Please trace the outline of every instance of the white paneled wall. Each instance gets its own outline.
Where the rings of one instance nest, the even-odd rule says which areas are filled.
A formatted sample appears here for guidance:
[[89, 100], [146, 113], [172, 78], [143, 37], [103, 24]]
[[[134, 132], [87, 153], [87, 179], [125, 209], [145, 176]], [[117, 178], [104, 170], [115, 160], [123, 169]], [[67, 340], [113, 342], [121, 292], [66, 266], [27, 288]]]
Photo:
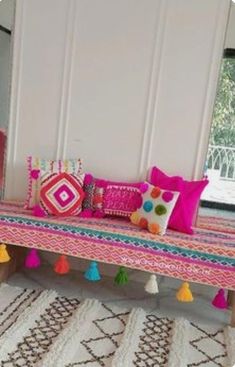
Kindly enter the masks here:
[[26, 192], [26, 156], [30, 154], [46, 157], [83, 157], [86, 170], [107, 178], [135, 180], [143, 177], [149, 165], [157, 163], [171, 173], [180, 173], [188, 177], [199, 177], [202, 171], [213, 104], [229, 8], [229, 0], [39, 0], [17, 0], [14, 49], [11, 109], [7, 163], [6, 197], [23, 199]]
[[9, 96], [10, 73], [10, 69], [11, 57], [10, 59], [11, 52], [10, 54], [11, 48], [11, 36], [8, 34], [2, 31], [0, 31], [0, 129], [4, 129], [4, 131], [7, 127], [8, 121], [9, 104], [8, 106]]
[[229, 18], [226, 35], [225, 44], [225, 48], [235, 48], [235, 3], [233, 2], [232, 1], [231, 6]]
[[13, 28], [14, 18], [14, 14], [15, 0], [1, 0], [0, 5], [0, 25], [10, 30]]

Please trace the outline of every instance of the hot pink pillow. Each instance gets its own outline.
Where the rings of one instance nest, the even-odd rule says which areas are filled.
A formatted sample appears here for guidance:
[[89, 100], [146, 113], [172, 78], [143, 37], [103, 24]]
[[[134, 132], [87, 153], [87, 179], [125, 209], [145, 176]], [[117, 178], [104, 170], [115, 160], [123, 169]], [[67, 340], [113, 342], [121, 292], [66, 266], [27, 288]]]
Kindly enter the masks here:
[[136, 210], [139, 204], [141, 199], [141, 195], [140, 190], [141, 183], [130, 183], [116, 182], [93, 178], [91, 175], [86, 175], [85, 180], [84, 188], [85, 194], [85, 199], [83, 203], [83, 212], [80, 216], [89, 216], [102, 217], [106, 215], [128, 217]]
[[171, 190], [180, 192], [180, 194], [174, 209], [171, 215], [168, 227], [175, 230], [189, 234], [193, 234], [192, 226], [194, 221], [195, 213], [199, 204], [201, 194], [209, 181], [205, 179], [198, 181], [188, 181], [179, 176], [168, 176], [157, 167], [153, 167], [150, 172], [150, 177], [149, 179], [151, 184], [158, 186], [163, 189]]

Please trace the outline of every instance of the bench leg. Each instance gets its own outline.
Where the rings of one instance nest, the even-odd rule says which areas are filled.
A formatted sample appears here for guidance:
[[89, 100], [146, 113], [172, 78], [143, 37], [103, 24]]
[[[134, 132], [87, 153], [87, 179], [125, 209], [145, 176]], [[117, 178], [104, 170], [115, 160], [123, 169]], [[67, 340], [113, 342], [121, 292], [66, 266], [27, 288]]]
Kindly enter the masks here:
[[7, 250], [8, 250], [11, 259], [8, 263], [4, 263], [0, 264], [0, 283], [5, 281], [15, 272], [19, 269], [20, 269], [23, 264], [24, 259], [26, 251], [25, 249], [20, 247], [14, 246], [8, 246]]
[[235, 291], [230, 291], [232, 290], [228, 291], [228, 302], [229, 308], [230, 308], [232, 313], [231, 315], [231, 319], [230, 326], [235, 328]]

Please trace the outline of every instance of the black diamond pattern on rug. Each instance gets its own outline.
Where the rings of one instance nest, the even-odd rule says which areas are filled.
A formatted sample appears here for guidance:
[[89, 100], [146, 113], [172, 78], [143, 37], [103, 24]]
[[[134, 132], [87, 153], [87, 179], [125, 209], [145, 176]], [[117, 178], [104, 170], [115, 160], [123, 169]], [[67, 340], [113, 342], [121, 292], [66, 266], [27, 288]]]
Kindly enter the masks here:
[[135, 353], [135, 357], [133, 365], [137, 367], [165, 367], [167, 363], [170, 345], [171, 334], [173, 326], [173, 321], [167, 318], [160, 318], [155, 315], [147, 315], [144, 323], [144, 327], [141, 334], [140, 338], [140, 342], [138, 348], [139, 351]]
[[[224, 359], [227, 357], [226, 346], [223, 341], [223, 335], [224, 331], [221, 329], [214, 332], [209, 332], [205, 330], [197, 325], [191, 322], [191, 326], [194, 328], [195, 334], [194, 338], [189, 341], [189, 343], [194, 350], [194, 352], [197, 352], [197, 361], [188, 364], [188, 367], [201, 367], [209, 365], [211, 367], [224, 367]], [[217, 352], [219, 348], [220, 352]]]
[[[111, 307], [104, 304], [101, 304], [106, 314], [104, 318], [99, 318], [93, 321], [93, 326], [95, 326], [96, 332], [96, 337], [91, 338], [82, 340], [81, 344], [86, 350], [89, 356], [90, 357], [85, 360], [69, 364], [65, 367], [87, 366], [91, 366], [93, 365], [98, 366], [105, 367], [114, 354], [116, 350], [119, 346], [119, 342], [122, 336], [126, 326], [126, 321], [130, 311], [126, 312], [114, 312]], [[108, 347], [109, 353], [102, 353], [104, 343]]]
[[16, 350], [9, 354], [8, 360], [1, 361], [1, 367], [33, 367], [42, 357], [46, 353], [47, 353], [54, 340], [62, 330], [81, 302], [76, 299], [68, 299], [64, 297], [57, 297], [54, 302], [52, 302], [43, 315], [36, 322], [36, 326], [28, 331], [29, 332], [18, 345]]

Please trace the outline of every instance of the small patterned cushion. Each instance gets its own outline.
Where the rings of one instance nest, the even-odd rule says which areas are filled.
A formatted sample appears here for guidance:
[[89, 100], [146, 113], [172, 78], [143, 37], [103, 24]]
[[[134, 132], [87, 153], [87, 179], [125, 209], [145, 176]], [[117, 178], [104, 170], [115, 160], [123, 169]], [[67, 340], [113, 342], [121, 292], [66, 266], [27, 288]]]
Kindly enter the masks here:
[[58, 174], [54, 173], [45, 175], [41, 182], [40, 197], [40, 205], [45, 212], [50, 215], [65, 216], [78, 215], [81, 210], [82, 201], [84, 197], [84, 193], [82, 188], [83, 184], [84, 176], [85, 175], [77, 176], [65, 173]]
[[39, 158], [31, 157], [31, 155], [28, 159], [28, 193], [26, 202], [25, 207], [28, 209], [32, 208], [39, 203], [40, 191], [41, 186], [41, 182], [44, 176], [50, 173], [60, 173], [65, 172], [69, 174], [78, 175], [82, 173], [82, 164], [81, 159], [54, 160], [43, 159]]
[[98, 211], [103, 214], [103, 201], [104, 189], [105, 185], [103, 185], [103, 181], [101, 180], [95, 179], [92, 175], [88, 174], [85, 175], [84, 186], [84, 190], [85, 196], [82, 207], [83, 207], [83, 210], [90, 211], [91, 214]]
[[84, 189], [85, 193], [85, 198], [83, 204], [83, 209], [91, 212], [95, 215], [103, 216], [108, 215], [125, 217], [129, 217], [134, 210], [136, 210], [141, 199], [141, 194], [139, 190], [141, 183], [131, 183], [115, 182], [98, 179], [93, 178], [91, 175], [87, 175], [85, 179]]
[[103, 210], [106, 215], [119, 216], [126, 217], [130, 217], [131, 213], [136, 210], [141, 199], [140, 200], [141, 195], [138, 187], [133, 186], [128, 184], [123, 184], [119, 185], [115, 184], [108, 184], [106, 188], [104, 193], [103, 204]]
[[158, 187], [146, 183], [141, 187], [142, 195], [142, 201], [141, 205], [139, 209], [132, 213], [131, 218], [132, 223], [137, 225], [144, 229], [148, 229], [151, 233], [163, 235], [165, 233], [170, 216], [178, 199], [179, 193], [171, 191], [163, 190]]

